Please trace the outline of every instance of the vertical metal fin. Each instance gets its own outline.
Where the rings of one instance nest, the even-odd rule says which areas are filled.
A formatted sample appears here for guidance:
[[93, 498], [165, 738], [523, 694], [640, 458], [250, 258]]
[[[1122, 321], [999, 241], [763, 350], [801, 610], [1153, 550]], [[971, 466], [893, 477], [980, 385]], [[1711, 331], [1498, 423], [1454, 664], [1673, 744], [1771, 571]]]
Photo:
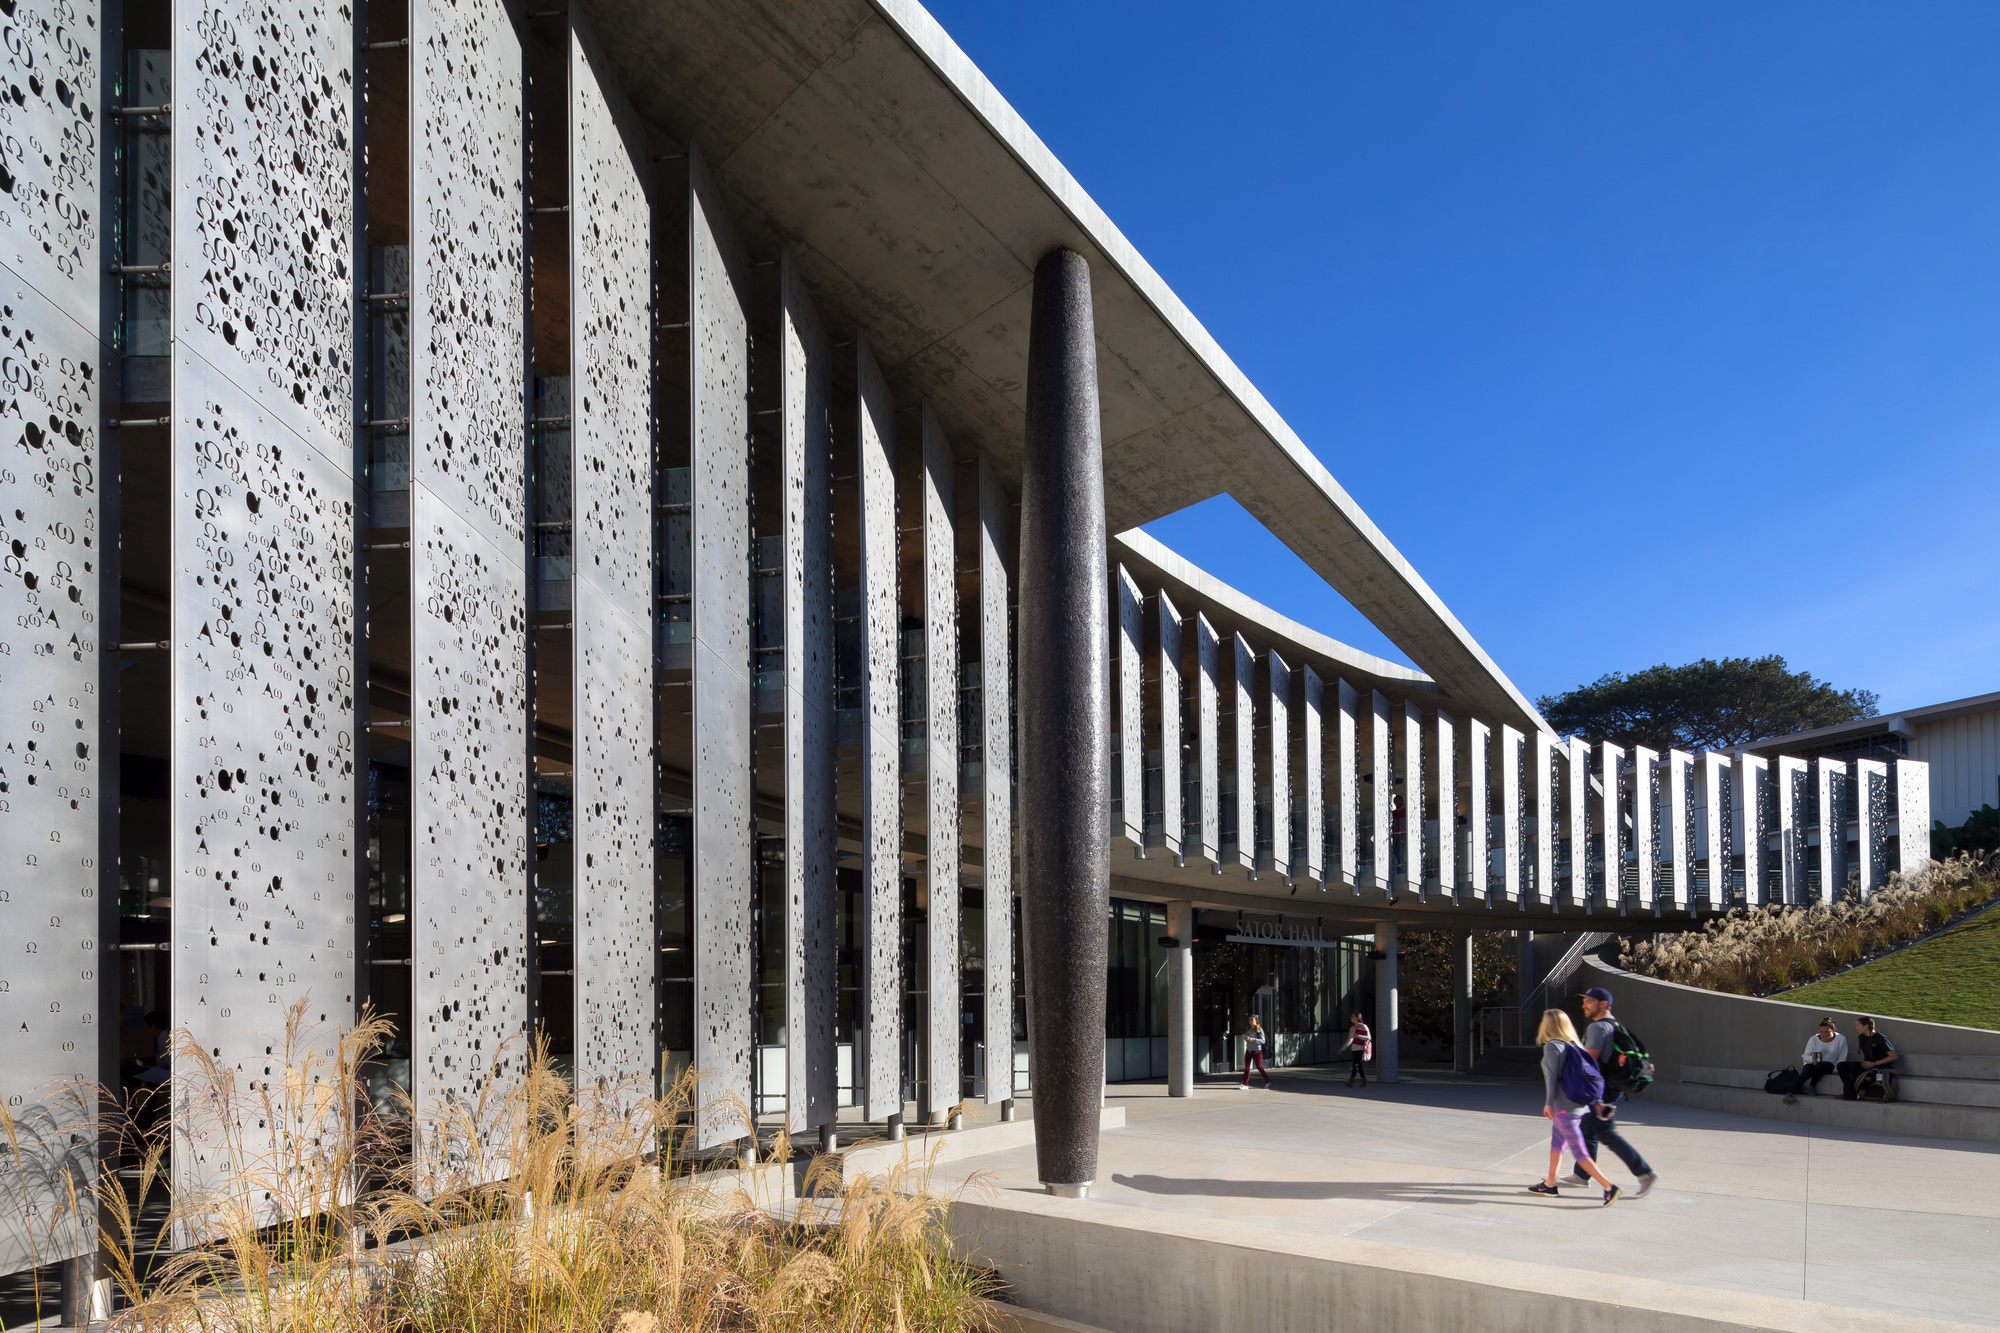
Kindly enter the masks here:
[[692, 835], [694, 990], [694, 1068], [702, 1074], [697, 1148], [726, 1144], [746, 1134], [751, 1091], [753, 980], [751, 952], [751, 904], [755, 876], [752, 755], [749, 488], [750, 469], [748, 264], [697, 150], [689, 147], [689, 204], [691, 445], [689, 484], [693, 578], [692, 676], [694, 813]]
[[1565, 748], [1564, 801], [1567, 816], [1568, 874], [1565, 884], [1566, 901], [1570, 906], [1581, 907], [1588, 904], [1589, 846], [1589, 747], [1581, 737], [1572, 737]]
[[1666, 830], [1667, 853], [1672, 857], [1667, 886], [1669, 907], [1685, 912], [1690, 906], [1693, 886], [1694, 860], [1690, 850], [1692, 845], [1690, 812], [1693, 755], [1677, 749], [1670, 749], [1665, 760], [1667, 772], [1667, 792], [1663, 823]]
[[1372, 782], [1371, 818], [1369, 828], [1373, 886], [1393, 897], [1396, 888], [1392, 880], [1393, 840], [1394, 774], [1393, 736], [1388, 699], [1380, 690], [1372, 692], [1370, 763]]
[[1523, 877], [1524, 831], [1527, 798], [1523, 783], [1526, 736], [1516, 728], [1502, 724], [1500, 747], [1500, 802], [1502, 817], [1503, 872], [1501, 890], [1505, 899], [1525, 908]]
[[1858, 888], [1863, 902], [1887, 884], [1887, 831], [1889, 807], [1889, 766], [1883, 761], [1858, 757], [1854, 762], [1857, 812], [1859, 819], [1858, 856]]
[[957, 553], [957, 462], [928, 402], [922, 410], [921, 526], [928, 697], [925, 723], [927, 996], [928, 1021], [925, 1047], [929, 1064], [922, 1113], [934, 1117], [959, 1101], [961, 1009], [961, 835], [959, 789], [959, 664]]
[[1197, 808], [1189, 813], [1191, 834], [1189, 851], [1209, 861], [1214, 872], [1221, 873], [1220, 829], [1219, 704], [1221, 650], [1219, 638], [1202, 613], [1194, 616], [1192, 642], [1188, 647], [1190, 669], [1195, 677], [1197, 780], [1194, 785], [1198, 798]]
[[1896, 786], [1895, 799], [1898, 828], [1898, 871], [1905, 876], [1913, 876], [1930, 865], [1930, 834], [1932, 813], [1927, 762], [1899, 759], [1893, 761], [1892, 770]]
[[1435, 883], [1439, 891], [1455, 904], [1459, 902], [1459, 884], [1457, 820], [1456, 726], [1454, 717], [1440, 709], [1434, 716], [1433, 763], [1432, 785], [1435, 789], [1437, 818]]
[[866, 1052], [866, 1113], [871, 1120], [903, 1113], [901, 1069], [902, 1003], [901, 952], [903, 819], [901, 806], [898, 557], [896, 498], [896, 445], [893, 403], [865, 339], [857, 339], [858, 433], [860, 455], [862, 599], [863, 795], [865, 962], [862, 1002]]
[[1292, 799], [1290, 698], [1292, 672], [1274, 649], [1266, 653], [1264, 703], [1267, 731], [1267, 757], [1263, 785], [1268, 787], [1267, 801], [1271, 822], [1271, 859], [1268, 868], [1281, 875], [1289, 882], [1292, 878]]
[[1624, 827], [1625, 814], [1622, 797], [1623, 748], [1605, 741], [1600, 744], [1600, 823], [1602, 842], [1600, 851], [1603, 869], [1603, 904], [1607, 909], [1624, 910], [1624, 874], [1626, 841]]
[[1236, 850], [1231, 864], [1247, 870], [1253, 880], [1256, 875], [1256, 762], [1254, 734], [1256, 710], [1255, 697], [1255, 658], [1248, 644], [1239, 633], [1233, 636], [1231, 747], [1235, 775], [1234, 814], [1236, 829]]
[[1736, 762], [1735, 774], [1741, 809], [1741, 850], [1744, 862], [1744, 891], [1746, 906], [1765, 907], [1770, 902], [1769, 881], [1770, 859], [1769, 840], [1773, 833], [1776, 807], [1773, 778], [1767, 759], [1744, 754]]
[[834, 1015], [836, 1007], [836, 783], [837, 731], [834, 707], [832, 600], [831, 364], [827, 337], [790, 256], [781, 265], [781, 405], [785, 624], [784, 645], [786, 907], [787, 1125], [794, 1135], [834, 1120], [837, 1094]]
[[1335, 801], [1338, 847], [1338, 872], [1342, 881], [1360, 892], [1359, 851], [1361, 820], [1361, 800], [1359, 776], [1359, 693], [1343, 678], [1337, 678], [1338, 703], [1335, 764], [1337, 792]]
[[1807, 806], [1810, 794], [1808, 760], [1780, 755], [1776, 767], [1776, 827], [1779, 843], [1782, 901], [1787, 906], [1800, 906], [1807, 902], [1808, 877]]
[[651, 156], [643, 131], [604, 66], [604, 56], [579, 10], [571, 7], [569, 68], [570, 332], [573, 527], [573, 756], [576, 1087], [617, 1098], [621, 1106], [654, 1092], [658, 958], [655, 945], [654, 750], [658, 733], [652, 639], [654, 462]]
[[1402, 706], [1402, 731], [1400, 765], [1403, 775], [1403, 790], [1400, 804], [1404, 813], [1403, 849], [1404, 853], [1403, 889], [1418, 895], [1421, 902], [1425, 896], [1425, 830], [1426, 799], [1424, 779], [1422, 713], [1406, 699]]
[[1492, 900], [1491, 869], [1492, 849], [1491, 733], [1487, 724], [1478, 719], [1471, 719], [1468, 726], [1468, 815], [1469, 839], [1467, 856], [1468, 886], [1473, 901], [1489, 904]]
[[1310, 878], [1324, 891], [1326, 887], [1327, 801], [1325, 751], [1325, 683], [1310, 664], [1302, 664], [1299, 671], [1297, 732], [1301, 741], [1302, 791], [1298, 807], [1303, 823], [1303, 863], [1294, 860], [1293, 875]]
[[1660, 762], [1657, 752], [1647, 747], [1633, 747], [1634, 777], [1632, 812], [1634, 831], [1633, 843], [1637, 874], [1636, 902], [1641, 910], [1656, 910], [1656, 888], [1659, 863], [1660, 787]]
[[1145, 741], [1143, 695], [1143, 656], [1144, 604], [1137, 585], [1121, 564], [1113, 568], [1112, 682], [1116, 700], [1116, 737], [1114, 754], [1120, 795], [1119, 810], [1110, 833], [1131, 843], [1137, 857], [1145, 857]]
[[1155, 687], [1155, 713], [1159, 721], [1161, 845], [1177, 858], [1185, 858], [1183, 807], [1184, 751], [1182, 621], [1164, 589], [1157, 594], [1154, 621], [1158, 675]]
[[1826, 904], [1834, 903], [1845, 889], [1848, 868], [1846, 808], [1852, 791], [1847, 761], [1821, 758], [1814, 761], [1816, 770], [1820, 841], [1818, 858], [1820, 875], [1819, 901]]
[[1014, 1032], [1014, 828], [1012, 798], [1012, 680], [1008, 607], [1008, 570], [1013, 545], [1011, 509], [990, 457], [982, 452], [978, 464], [979, 545], [978, 549], [983, 739], [982, 817], [985, 931], [986, 1101], [993, 1105], [1013, 1098]]

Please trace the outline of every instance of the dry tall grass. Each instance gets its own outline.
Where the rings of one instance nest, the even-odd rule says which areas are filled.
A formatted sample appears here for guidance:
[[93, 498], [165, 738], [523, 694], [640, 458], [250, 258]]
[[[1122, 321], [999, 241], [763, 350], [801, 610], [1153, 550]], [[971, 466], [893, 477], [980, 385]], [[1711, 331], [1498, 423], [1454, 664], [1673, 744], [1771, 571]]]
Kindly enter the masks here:
[[2000, 865], [1993, 860], [1962, 856], [1935, 862], [1914, 876], [1891, 875], [1890, 885], [1864, 902], [1845, 900], [1830, 906], [1737, 909], [1697, 930], [1659, 938], [1624, 942], [1623, 965], [1632, 970], [1668, 981], [1737, 994], [1766, 995], [1808, 982], [1907, 942], [2000, 894]]
[[[520, 1081], [426, 1123], [373, 1115], [358, 1075], [386, 1029], [372, 1016], [333, 1044], [304, 1029], [302, 1004], [288, 1020], [284, 1074], [243, 1087], [186, 1041], [176, 1044], [175, 1079], [184, 1080], [172, 1151], [206, 1149], [219, 1168], [170, 1200], [173, 1226], [205, 1243], [176, 1252], [144, 1243], [126, 1191], [108, 1176], [103, 1209], [114, 1280], [129, 1303], [114, 1329], [246, 1333], [813, 1333], [972, 1333], [992, 1327], [986, 1304], [995, 1281], [957, 1253], [946, 1226], [951, 1201], [927, 1193], [918, 1170], [845, 1181], [826, 1162], [816, 1163], [804, 1202], [783, 1206], [769, 1197], [771, 1172], [713, 1170], [684, 1152], [696, 1083], [685, 1077], [660, 1098], [634, 1087], [574, 1091], [537, 1049]], [[138, 1196], [173, 1187], [162, 1168], [165, 1143], [143, 1145]], [[781, 1136], [772, 1157], [787, 1164], [791, 1147]]]

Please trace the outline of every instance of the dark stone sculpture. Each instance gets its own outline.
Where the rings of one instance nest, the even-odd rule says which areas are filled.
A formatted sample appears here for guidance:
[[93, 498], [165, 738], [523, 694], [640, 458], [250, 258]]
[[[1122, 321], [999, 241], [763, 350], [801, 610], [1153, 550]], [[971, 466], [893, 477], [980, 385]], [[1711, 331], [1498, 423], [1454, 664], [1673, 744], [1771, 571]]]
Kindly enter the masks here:
[[1018, 652], [1020, 839], [1030, 1056], [1039, 1178], [1053, 1193], [1081, 1196], [1096, 1174], [1103, 1072], [1109, 870], [1109, 632], [1106, 594], [1107, 552], [1100, 415], [1088, 263], [1075, 251], [1055, 249], [1036, 267], [1029, 343], [1019, 566]]

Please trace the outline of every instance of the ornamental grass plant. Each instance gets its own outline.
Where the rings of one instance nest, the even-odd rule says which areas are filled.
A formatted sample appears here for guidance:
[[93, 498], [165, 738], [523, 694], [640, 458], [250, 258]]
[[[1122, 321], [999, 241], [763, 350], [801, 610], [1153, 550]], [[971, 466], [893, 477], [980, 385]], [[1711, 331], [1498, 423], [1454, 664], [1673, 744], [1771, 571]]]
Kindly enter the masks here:
[[[101, 1212], [114, 1281], [124, 1301], [112, 1328], [150, 1333], [788, 1333], [977, 1333], [992, 1327], [993, 1275], [965, 1261], [947, 1229], [952, 1200], [927, 1192], [925, 1164], [842, 1180], [835, 1159], [816, 1158], [801, 1201], [778, 1198], [792, 1149], [781, 1133], [765, 1170], [689, 1151], [696, 1115], [744, 1116], [741, 1105], [696, 1105], [692, 1073], [656, 1097], [642, 1087], [572, 1088], [541, 1048], [520, 1051], [511, 1083], [489, 1076], [480, 1100], [423, 1123], [406, 1100], [385, 1116], [371, 1108], [360, 1076], [388, 1029], [373, 1015], [336, 1040], [307, 1029], [303, 1005], [293, 1008], [267, 1077], [220, 1066], [187, 1039], [175, 1042], [176, 1112], [168, 1127], [136, 1145], [136, 1180], [106, 1172]], [[198, 1182], [174, 1184], [164, 1166], [167, 1152], [199, 1154]], [[142, 1223], [139, 1202], [167, 1196], [167, 1228]]]
[[1891, 875], [1889, 885], [1862, 901], [1850, 889], [1835, 904], [1736, 908], [1699, 929], [1662, 937], [1623, 941], [1622, 960], [1626, 968], [1663, 980], [1729, 993], [1764, 996], [1802, 985], [1890, 951], [1941, 928], [2000, 894], [2000, 860], [1963, 855], [1934, 862], [1913, 876]]

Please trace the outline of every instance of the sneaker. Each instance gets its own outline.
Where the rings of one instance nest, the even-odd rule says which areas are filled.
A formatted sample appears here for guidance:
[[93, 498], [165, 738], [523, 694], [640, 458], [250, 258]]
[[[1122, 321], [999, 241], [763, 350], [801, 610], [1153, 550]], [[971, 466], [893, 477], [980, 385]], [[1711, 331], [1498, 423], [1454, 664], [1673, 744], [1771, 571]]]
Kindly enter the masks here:
[[1242, 1083], [1236, 1086], [1236, 1090], [1246, 1091], [1250, 1089], [1248, 1083]]
[[1579, 1170], [1573, 1172], [1568, 1176], [1564, 1178], [1565, 1182], [1580, 1186], [1592, 1184], [1591, 1178], [1585, 1173]]
[[1550, 1185], [1543, 1182], [1536, 1182], [1528, 1187], [1528, 1192], [1549, 1196], [1559, 1196], [1559, 1189], [1555, 1186]]
[[1618, 1186], [1613, 1185], [1605, 1188], [1603, 1192], [1603, 1206], [1609, 1206], [1618, 1198], [1621, 1192]]
[[1782, 1100], [1783, 1104], [1790, 1105], [1796, 1103], [1797, 1099], [1796, 1095], [1786, 1095]]
[[1638, 1178], [1637, 1188], [1634, 1193], [1633, 1198], [1643, 1198], [1658, 1182], [1658, 1176], [1656, 1172], [1648, 1171]]

